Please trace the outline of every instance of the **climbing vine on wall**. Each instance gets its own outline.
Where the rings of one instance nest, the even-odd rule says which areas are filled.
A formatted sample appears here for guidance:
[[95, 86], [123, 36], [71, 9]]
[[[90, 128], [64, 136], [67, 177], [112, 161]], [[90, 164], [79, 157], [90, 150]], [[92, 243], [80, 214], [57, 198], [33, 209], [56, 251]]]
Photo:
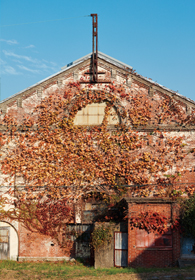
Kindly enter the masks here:
[[[116, 191], [117, 182], [117, 178], [122, 178], [126, 185], [141, 184], [159, 183], [157, 179], [162, 178], [164, 173], [170, 170], [171, 167], [181, 161], [186, 156], [182, 137], [165, 137], [163, 132], [154, 131], [152, 136], [147, 133], [138, 133], [130, 128], [124, 121], [130, 118], [133, 125], [144, 124], [152, 118], [149, 101], [145, 101], [141, 107], [142, 97], [136, 97], [131, 100], [131, 112], [125, 109], [120, 103], [119, 97], [123, 91], [115, 86], [113, 90], [110, 84], [109, 91], [96, 91], [81, 89], [79, 83], [71, 83], [65, 87], [63, 94], [57, 92], [42, 101], [36, 108], [32, 117], [25, 118], [16, 125], [17, 120], [6, 115], [3, 122], [11, 129], [15, 128], [15, 132], [12, 131], [12, 146], [5, 157], [2, 161], [2, 171], [7, 177], [7, 182], [13, 186], [15, 176], [19, 176], [23, 178], [23, 182], [25, 186], [52, 186], [54, 195], [58, 195], [59, 190], [55, 187], [66, 186], [60, 193], [69, 198], [71, 197], [78, 198], [85, 192], [90, 191], [97, 186], [102, 190], [100, 186], [108, 186], [109, 191]], [[107, 101], [104, 120], [100, 126], [87, 127], [77, 126], [74, 125], [74, 116], [80, 109], [91, 103], [99, 103]], [[115, 108], [121, 120], [119, 125], [114, 128], [111, 132], [107, 126], [107, 117], [112, 106]], [[154, 191], [162, 195], [162, 188], [159, 184]], [[133, 192], [141, 194], [139, 189], [133, 189]], [[17, 132], [18, 127], [23, 128], [23, 132]], [[142, 195], [147, 196], [152, 190], [149, 190]], [[171, 114], [166, 107], [167, 117]], [[140, 119], [141, 113], [145, 119]], [[133, 109], [136, 113], [132, 117]], [[161, 106], [165, 106], [163, 102]]]
[[[70, 239], [66, 235], [66, 225], [73, 221], [74, 214], [73, 209], [68, 203], [66, 198], [57, 199], [57, 200], [49, 198], [48, 195], [34, 195], [35, 199], [27, 193], [15, 190], [14, 198], [8, 198], [0, 196], [0, 203], [3, 199], [3, 205], [10, 205], [11, 207], [7, 210], [3, 208], [0, 209], [1, 219], [5, 219], [3, 218], [20, 221], [26, 229], [32, 232], [43, 234], [51, 237], [55, 239], [62, 248], [66, 249], [72, 245]], [[9, 191], [10, 196], [12, 191]]]
[[[134, 196], [147, 196], [151, 195], [162, 196], [174, 196], [174, 188], [170, 189], [167, 187], [172, 179], [163, 175], [169, 175], [176, 176], [181, 173], [180, 166], [182, 161], [187, 155], [184, 141], [182, 137], [172, 137], [161, 131], [155, 130], [150, 133], [143, 132], [138, 133], [134, 128], [153, 124], [162, 124], [191, 125], [195, 123], [194, 111], [190, 116], [187, 116], [182, 106], [168, 97], [158, 101], [147, 98], [143, 93], [127, 91], [125, 87], [111, 84], [100, 90], [93, 90], [92, 85], [87, 85], [83, 89], [80, 83], [71, 82], [59, 91], [54, 92], [43, 100], [35, 109], [32, 115], [25, 114], [17, 119], [10, 113], [6, 114], [1, 124], [7, 127], [5, 135], [5, 140], [1, 140], [3, 154], [1, 162], [1, 168], [4, 179], [10, 186], [16, 186], [18, 177], [21, 181], [20, 184], [27, 187], [23, 197], [17, 197], [17, 204], [20, 214], [24, 209], [29, 213], [31, 205], [27, 198], [37, 200], [35, 213], [44, 216], [44, 208], [41, 203], [46, 203], [45, 210], [52, 205], [53, 213], [58, 209], [58, 203], [65, 200], [68, 204], [77, 202], [82, 196], [92, 192], [101, 192], [105, 197], [116, 196], [121, 197], [124, 193]], [[74, 118], [78, 111], [89, 104], [106, 102], [105, 115], [101, 125], [88, 127], [74, 125]], [[113, 106], [121, 122], [112, 129], [108, 125], [108, 117]], [[40, 191], [37, 197], [34, 192], [41, 187], [47, 188], [47, 202], [40, 202], [38, 198], [44, 199], [44, 191]], [[47, 234], [47, 230], [39, 228], [40, 232]], [[28, 223], [27, 215], [22, 221]], [[172, 174], [173, 165], [176, 171]], [[39, 225], [42, 221], [36, 218]], [[59, 202], [52, 201], [59, 200]]]
[[95, 250], [96, 250], [101, 247], [102, 247], [111, 242], [112, 238], [112, 225], [110, 224], [101, 224], [103, 225], [99, 225], [93, 230], [92, 235], [92, 239], [91, 243]]
[[147, 211], [146, 212], [142, 212], [136, 215], [130, 217], [130, 226], [132, 230], [135, 226], [137, 228], [146, 230], [148, 232], [154, 232], [163, 233], [171, 229], [176, 229], [178, 230], [180, 228], [178, 219], [173, 222], [168, 219], [167, 218], [166, 216], [161, 213], [157, 212]]

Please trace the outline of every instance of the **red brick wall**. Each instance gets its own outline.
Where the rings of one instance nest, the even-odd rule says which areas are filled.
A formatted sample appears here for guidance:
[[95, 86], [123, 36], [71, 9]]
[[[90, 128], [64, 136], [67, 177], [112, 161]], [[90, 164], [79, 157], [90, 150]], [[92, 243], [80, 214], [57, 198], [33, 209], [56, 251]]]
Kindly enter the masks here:
[[20, 224], [18, 234], [19, 232], [19, 260], [22, 259], [49, 259], [56, 260], [60, 258], [68, 257], [72, 256], [72, 254], [71, 249], [69, 253], [68, 253], [61, 249], [56, 240], [51, 238], [51, 237], [36, 233], [33, 233], [29, 231]]
[[[172, 266], [176, 264], [177, 260], [180, 256], [180, 236], [179, 232], [173, 231], [172, 248], [165, 247], [161, 248], [140, 248], [136, 247], [136, 232], [137, 228], [131, 229], [130, 224], [130, 220], [128, 223], [128, 266], [133, 267], [163, 267]], [[177, 213], [176, 209], [176, 205], [169, 203], [162, 203], [158, 204], [150, 203], [128, 203], [129, 213], [129, 217], [138, 213], [142, 211], [147, 211], [160, 212], [168, 218], [172, 218], [176, 217]]]

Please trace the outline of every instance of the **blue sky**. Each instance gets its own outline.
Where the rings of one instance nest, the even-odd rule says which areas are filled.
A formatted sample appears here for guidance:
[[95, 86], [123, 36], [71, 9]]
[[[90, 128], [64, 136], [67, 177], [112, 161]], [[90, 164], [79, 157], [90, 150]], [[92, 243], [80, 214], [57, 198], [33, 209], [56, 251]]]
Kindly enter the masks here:
[[99, 30], [99, 50], [133, 67], [136, 72], [188, 97], [195, 101], [195, 90], [194, 86], [195, 74], [195, 1], [191, 0], [119, 0], [78, 0], [74, 1], [60, 0], [0, 0], [0, 58], [1, 68], [1, 100], [6, 98], [28, 87], [57, 72], [65, 65], [91, 52], [92, 48], [92, 18], [83, 16], [98, 12]]

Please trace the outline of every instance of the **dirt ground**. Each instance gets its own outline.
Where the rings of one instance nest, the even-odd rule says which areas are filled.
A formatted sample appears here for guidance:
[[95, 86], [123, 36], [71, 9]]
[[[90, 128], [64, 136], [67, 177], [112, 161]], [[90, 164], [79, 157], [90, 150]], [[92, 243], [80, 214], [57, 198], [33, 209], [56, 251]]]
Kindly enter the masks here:
[[188, 272], [180, 270], [176, 271], [172, 273], [152, 273], [132, 274], [119, 274], [106, 276], [96, 277], [81, 277], [70, 279], [73, 280], [177, 280], [195, 280], [195, 267], [192, 271]]
[[194, 272], [188, 273], [180, 273], [182, 272], [170, 274], [154, 273], [150, 273], [144, 274], [146, 273], [140, 274], [121, 274], [113, 275], [98, 277], [88, 277], [74, 278], [70, 280], [168, 280], [166, 279], [171, 280], [195, 280], [195, 269]]
[[[180, 269], [181, 270], [177, 269], [175, 271], [170, 273], [168, 272], [158, 272], [151, 273], [129, 274], [120, 274], [97, 277], [93, 276], [87, 276], [70, 278], [66, 278], [66, 276], [62, 278], [58, 277], [56, 279], [60, 279], [60, 280], [64, 279], [75, 280], [168, 280], [166, 279], [171, 280], [175, 279], [180, 280], [195, 280], [195, 268], [193, 268], [188, 271]], [[32, 280], [34, 279], [39, 280], [43, 280], [54, 279], [56, 278], [45, 278], [42, 276], [34, 274], [29, 270], [21, 271], [15, 271], [3, 269], [1, 270], [0, 279], [3, 280]]]

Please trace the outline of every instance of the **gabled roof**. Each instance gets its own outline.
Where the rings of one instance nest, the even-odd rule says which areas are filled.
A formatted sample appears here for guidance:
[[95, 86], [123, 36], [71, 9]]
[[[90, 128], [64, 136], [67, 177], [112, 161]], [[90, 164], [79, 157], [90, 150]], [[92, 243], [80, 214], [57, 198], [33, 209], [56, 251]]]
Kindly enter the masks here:
[[[120, 61], [105, 54], [99, 51], [98, 52], [98, 57], [114, 65], [127, 71], [129, 70], [130, 71], [134, 68]], [[64, 70], [68, 68], [68, 69], [92, 57], [92, 52], [87, 55], [79, 59], [69, 63], [60, 69]]]
[[165, 90], [170, 92], [171, 93], [172, 93], [177, 96], [182, 98], [183, 99], [187, 100], [185, 101], [189, 101], [189, 102], [194, 104], [195, 106], [195, 101], [187, 97], [180, 94], [176, 91], [170, 89], [156, 82], [149, 78], [147, 78], [143, 76], [136, 73], [136, 76], [139, 77], [144, 80], [149, 82], [150, 83], [159, 87]]
[[[28, 90], [32, 89], [33, 87], [37, 86], [50, 79], [66, 71], [83, 62], [91, 58], [92, 57], [92, 53], [89, 53], [89, 54], [79, 59], [69, 63], [60, 69], [62, 70], [46, 78], [31, 86], [9, 97], [1, 101], [0, 100], [0, 104], [1, 104], [8, 100], [14, 98], [12, 97], [16, 97], [21, 94]], [[98, 53], [98, 57], [122, 69], [127, 71], [131, 71], [133, 68], [130, 66], [124, 63], [120, 62], [120, 61], [109, 56], [99, 51]]]
[[[151, 79], [149, 79], [138, 74], [134, 72], [132, 66], [130, 66], [122, 62], [103, 53], [99, 51], [98, 52], [98, 57], [103, 60], [128, 73], [133, 75], [139, 79], [146, 82], [148, 84], [156, 86], [164, 90], [168, 93], [178, 97], [189, 102], [194, 105], [195, 105], [195, 101], [191, 100], [191, 99], [184, 96], [175, 91], [169, 89], [155, 82]], [[20, 95], [25, 92], [30, 90], [40, 85], [45, 82], [46, 82], [55, 77], [65, 72], [70, 70], [76, 66], [86, 61], [92, 57], [92, 53], [88, 53], [90, 54], [86, 55], [79, 59], [69, 63], [63, 67], [62, 66], [61, 71], [60, 71], [56, 73], [25, 89], [1, 101], [0, 100], [0, 105], [11, 99]]]

